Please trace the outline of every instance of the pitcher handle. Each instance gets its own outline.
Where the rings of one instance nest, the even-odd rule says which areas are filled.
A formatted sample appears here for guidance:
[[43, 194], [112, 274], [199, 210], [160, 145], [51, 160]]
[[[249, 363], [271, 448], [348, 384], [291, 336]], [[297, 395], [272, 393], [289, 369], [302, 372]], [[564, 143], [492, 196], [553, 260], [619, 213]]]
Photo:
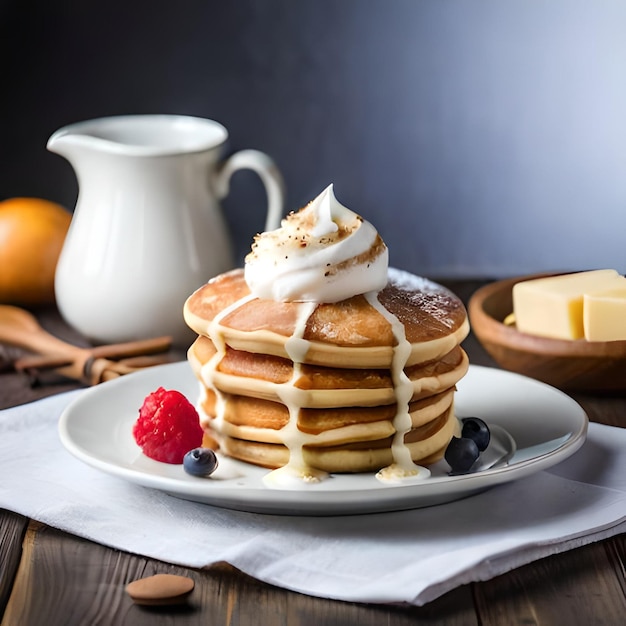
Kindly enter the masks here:
[[215, 190], [220, 199], [228, 194], [232, 175], [239, 169], [250, 169], [258, 174], [266, 190], [268, 206], [265, 227], [266, 231], [273, 230], [279, 227], [283, 213], [285, 200], [285, 186], [281, 173], [272, 159], [260, 150], [246, 149], [235, 153], [223, 161], [215, 179]]

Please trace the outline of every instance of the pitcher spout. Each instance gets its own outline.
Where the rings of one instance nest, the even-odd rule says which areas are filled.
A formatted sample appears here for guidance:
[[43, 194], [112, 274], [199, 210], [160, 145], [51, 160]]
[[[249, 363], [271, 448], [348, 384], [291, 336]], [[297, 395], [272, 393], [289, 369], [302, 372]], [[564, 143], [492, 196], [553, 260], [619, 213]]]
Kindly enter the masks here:
[[94, 149], [98, 142], [98, 138], [87, 134], [74, 132], [67, 128], [63, 128], [52, 134], [47, 143], [46, 146], [49, 151], [60, 155], [71, 161], [74, 156], [81, 151]]

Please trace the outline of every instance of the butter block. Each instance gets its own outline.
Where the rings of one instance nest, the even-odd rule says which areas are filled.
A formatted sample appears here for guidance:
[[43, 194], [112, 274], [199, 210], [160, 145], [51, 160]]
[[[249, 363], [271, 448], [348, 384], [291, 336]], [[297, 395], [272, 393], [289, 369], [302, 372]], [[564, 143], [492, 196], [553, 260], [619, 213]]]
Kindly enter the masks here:
[[584, 295], [583, 313], [584, 336], [587, 341], [607, 341], [626, 340], [626, 288], [624, 288]]
[[517, 283], [513, 289], [513, 305], [517, 329], [522, 332], [542, 336], [563, 339], [580, 339], [585, 337], [583, 318], [584, 296], [613, 290], [626, 289], [626, 278], [613, 269], [605, 269], [534, 279]]

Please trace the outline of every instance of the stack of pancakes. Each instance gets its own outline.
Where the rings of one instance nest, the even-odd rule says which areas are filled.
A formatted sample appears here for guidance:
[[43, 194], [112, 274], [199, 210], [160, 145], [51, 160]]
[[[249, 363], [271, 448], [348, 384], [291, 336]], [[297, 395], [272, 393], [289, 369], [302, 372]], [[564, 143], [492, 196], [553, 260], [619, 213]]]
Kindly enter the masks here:
[[269, 468], [283, 467], [296, 455], [305, 466], [328, 472], [355, 472], [376, 471], [393, 464], [399, 447], [409, 452], [413, 462], [424, 465], [440, 459], [452, 436], [458, 434], [458, 423], [453, 410], [454, 386], [468, 370], [468, 358], [460, 346], [469, 329], [466, 312], [460, 300], [442, 286], [397, 270], [389, 270], [389, 282], [383, 290], [331, 304], [274, 301], [252, 297], [241, 270], [234, 270], [213, 279], [189, 297], [184, 308], [185, 321], [199, 336], [189, 349], [188, 358], [201, 384], [201, 417], [206, 434], [217, 441], [222, 452], [235, 458]]

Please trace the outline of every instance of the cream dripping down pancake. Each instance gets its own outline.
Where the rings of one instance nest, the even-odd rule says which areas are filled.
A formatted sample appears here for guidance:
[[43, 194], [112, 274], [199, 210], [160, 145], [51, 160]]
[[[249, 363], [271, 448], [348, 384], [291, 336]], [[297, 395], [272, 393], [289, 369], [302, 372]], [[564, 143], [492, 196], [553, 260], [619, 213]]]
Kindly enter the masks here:
[[200, 383], [201, 422], [208, 439], [218, 441], [221, 451], [235, 458], [273, 469], [269, 482], [295, 478], [314, 482], [333, 472], [376, 472], [379, 479], [398, 479], [419, 474], [421, 467], [440, 460], [452, 436], [461, 430], [454, 413], [454, 387], [467, 371], [468, 359], [460, 344], [470, 329], [462, 302], [446, 288], [420, 277], [388, 267], [388, 250], [373, 226], [335, 200], [332, 185], [306, 207], [282, 220], [281, 228], [257, 236], [244, 267], [213, 278], [189, 297], [184, 308], [185, 321], [198, 335], [187, 356]]

